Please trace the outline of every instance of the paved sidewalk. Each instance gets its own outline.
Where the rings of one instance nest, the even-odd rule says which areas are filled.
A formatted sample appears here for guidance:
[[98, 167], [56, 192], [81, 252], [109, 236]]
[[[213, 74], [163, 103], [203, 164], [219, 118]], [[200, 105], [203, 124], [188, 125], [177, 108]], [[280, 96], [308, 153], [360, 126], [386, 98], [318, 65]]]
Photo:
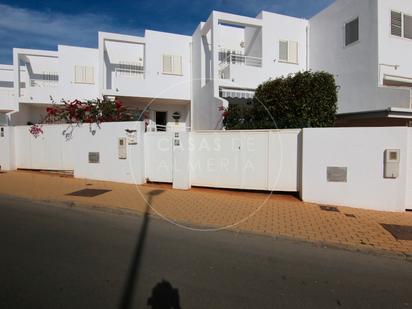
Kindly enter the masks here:
[[[380, 225], [391, 224], [412, 226], [412, 213], [395, 213], [364, 210], [338, 206], [339, 212], [321, 210], [319, 205], [304, 203], [291, 195], [272, 195], [261, 193], [249, 193], [232, 191], [204, 189], [197, 188], [187, 191], [173, 190], [164, 185], [151, 185], [137, 186], [108, 182], [79, 179], [57, 175], [18, 171], [0, 174], [0, 193], [29, 199], [53, 201], [66, 201], [95, 206], [124, 209], [142, 213], [146, 211], [147, 201], [151, 204], [150, 213], [156, 216], [160, 216], [186, 227], [191, 228], [209, 230], [225, 228], [236, 230], [325, 243], [356, 248], [385, 250], [410, 256], [412, 252], [412, 240], [397, 240]], [[83, 189], [104, 189], [112, 191], [93, 197], [85, 197], [69, 196], [68, 194]]]

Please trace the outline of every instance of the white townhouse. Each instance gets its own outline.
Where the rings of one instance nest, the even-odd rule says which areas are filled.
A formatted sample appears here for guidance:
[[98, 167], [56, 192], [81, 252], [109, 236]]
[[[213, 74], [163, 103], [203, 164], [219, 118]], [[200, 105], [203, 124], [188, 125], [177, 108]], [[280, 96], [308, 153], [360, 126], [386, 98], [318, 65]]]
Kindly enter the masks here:
[[247, 102], [253, 97], [254, 91], [259, 84], [269, 79], [308, 69], [307, 53], [308, 21], [296, 18], [263, 11], [255, 18], [241, 16], [213, 11], [207, 21], [198, 26], [193, 36], [192, 67], [193, 77], [192, 100], [192, 124], [194, 129], [218, 129], [222, 127], [222, 113], [219, 108], [226, 107], [232, 102]]
[[8, 113], [16, 111], [18, 108], [14, 93], [14, 71], [12, 65], [0, 65], [0, 125], [6, 125], [8, 122]]
[[336, 125], [349, 126], [410, 126], [412, 119], [412, 1], [408, 0], [338, 0], [309, 20], [310, 33], [309, 40], [309, 61], [311, 70], [325, 70], [335, 75], [337, 83], [340, 87], [339, 94], [339, 119]]
[[254, 18], [214, 11], [205, 22], [201, 22], [191, 36], [146, 30], [143, 37], [100, 32], [98, 49], [83, 48], [59, 45], [56, 51], [14, 49], [13, 66], [0, 65], [0, 124], [18, 125], [39, 121], [45, 112], [45, 107], [51, 104], [50, 96], [57, 103], [62, 99], [69, 100], [78, 99], [83, 100], [107, 97], [120, 100], [144, 118], [148, 125], [148, 130], [222, 129], [222, 108], [230, 104], [250, 101], [257, 86], [266, 80], [310, 69], [327, 71], [335, 75], [339, 87], [338, 114], [337, 126], [412, 126], [412, 2], [405, 0], [337, 0], [328, 7], [308, 20], [263, 11]]
[[8, 121], [10, 125], [23, 125], [29, 123], [35, 123], [41, 120], [45, 114], [47, 106], [51, 105], [53, 101], [59, 104], [63, 100], [72, 100], [76, 99], [85, 100], [95, 99], [100, 96], [97, 82], [98, 76], [98, 53], [97, 49], [84, 48], [59, 45], [57, 51], [32, 50], [28, 49], [13, 49], [13, 90], [12, 94], [15, 107], [15, 112], [8, 114]]
[[146, 30], [143, 37], [106, 33], [99, 32], [99, 83], [101, 95], [117, 99], [130, 108], [135, 109], [148, 124], [149, 130], [185, 130], [190, 127], [191, 93], [192, 82], [191, 59], [191, 50], [192, 38], [188, 36]]

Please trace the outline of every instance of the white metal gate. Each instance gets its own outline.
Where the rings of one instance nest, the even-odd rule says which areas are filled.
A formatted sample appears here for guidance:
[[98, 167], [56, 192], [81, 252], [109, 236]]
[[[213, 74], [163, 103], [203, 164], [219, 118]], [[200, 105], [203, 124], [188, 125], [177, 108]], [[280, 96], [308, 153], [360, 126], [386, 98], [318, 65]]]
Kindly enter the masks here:
[[148, 181], [173, 183], [173, 132], [147, 132], [144, 137], [145, 153], [145, 175]]
[[26, 169], [59, 170], [65, 170], [69, 171], [74, 170], [74, 156], [73, 141], [65, 139], [62, 133], [67, 127], [67, 125], [44, 125], [42, 129], [44, 133], [40, 135], [36, 138], [29, 132], [30, 126], [18, 126], [14, 127], [15, 139], [15, 156], [17, 168]]

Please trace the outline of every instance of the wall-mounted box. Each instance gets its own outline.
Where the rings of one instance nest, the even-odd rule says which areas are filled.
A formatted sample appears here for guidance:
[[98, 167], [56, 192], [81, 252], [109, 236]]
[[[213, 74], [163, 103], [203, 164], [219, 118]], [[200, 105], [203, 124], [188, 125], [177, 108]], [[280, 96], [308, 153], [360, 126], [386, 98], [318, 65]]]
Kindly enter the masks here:
[[395, 179], [399, 177], [400, 151], [399, 149], [386, 149], [384, 155], [384, 177], [386, 178], [390, 178]]
[[346, 183], [347, 181], [347, 167], [327, 167], [327, 181], [330, 182], [341, 182]]
[[91, 163], [100, 163], [100, 153], [98, 152], [89, 152], [88, 155], [88, 162]]
[[121, 159], [127, 159], [127, 138], [119, 138], [118, 141], [118, 158]]
[[136, 145], [138, 143], [138, 139], [137, 130], [133, 130], [127, 129], [126, 131], [125, 129], [127, 136], [127, 143], [130, 145]]

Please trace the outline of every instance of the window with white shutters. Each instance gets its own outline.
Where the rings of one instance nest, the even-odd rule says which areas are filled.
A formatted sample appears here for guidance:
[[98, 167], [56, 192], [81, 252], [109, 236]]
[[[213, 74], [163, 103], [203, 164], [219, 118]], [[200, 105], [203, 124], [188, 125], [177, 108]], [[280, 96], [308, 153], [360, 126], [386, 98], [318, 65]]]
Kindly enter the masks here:
[[94, 84], [94, 69], [93, 67], [85, 66], [77, 66], [76, 64], [75, 68], [74, 77], [74, 81], [75, 83]]
[[279, 61], [281, 62], [285, 62], [289, 63], [298, 64], [298, 42], [294, 41], [279, 40]]
[[402, 37], [402, 13], [400, 12], [391, 11], [391, 34], [395, 36]]
[[393, 11], [392, 9], [391, 14], [391, 35], [398, 37], [410, 39], [412, 39], [412, 16], [403, 13], [398, 11]]
[[163, 55], [163, 73], [165, 74], [182, 75], [182, 58], [181, 56], [169, 55]]
[[347, 46], [356, 42], [359, 41], [359, 18], [357, 18], [345, 24], [345, 46]]

